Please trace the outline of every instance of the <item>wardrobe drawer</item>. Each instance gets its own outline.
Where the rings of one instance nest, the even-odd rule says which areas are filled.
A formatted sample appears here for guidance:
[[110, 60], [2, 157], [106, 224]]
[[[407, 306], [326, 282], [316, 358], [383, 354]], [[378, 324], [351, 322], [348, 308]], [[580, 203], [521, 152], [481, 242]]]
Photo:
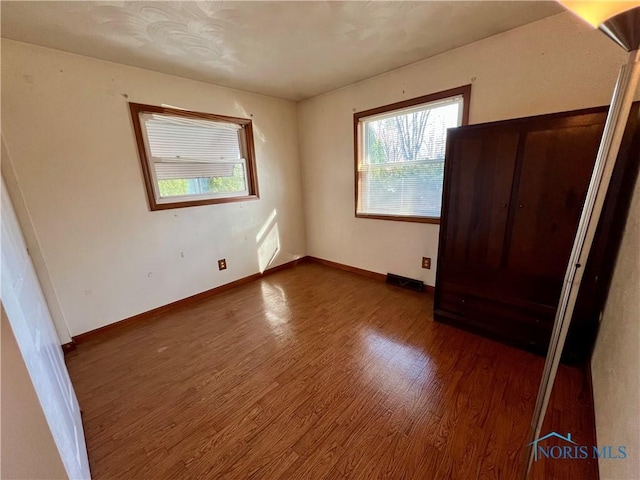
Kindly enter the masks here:
[[506, 303], [458, 292], [442, 291], [440, 295], [439, 309], [444, 310], [477, 320], [489, 324], [511, 326], [515, 324], [519, 324], [539, 328], [543, 330], [551, 329], [554, 321], [554, 316], [548, 313], [543, 313], [520, 306]]

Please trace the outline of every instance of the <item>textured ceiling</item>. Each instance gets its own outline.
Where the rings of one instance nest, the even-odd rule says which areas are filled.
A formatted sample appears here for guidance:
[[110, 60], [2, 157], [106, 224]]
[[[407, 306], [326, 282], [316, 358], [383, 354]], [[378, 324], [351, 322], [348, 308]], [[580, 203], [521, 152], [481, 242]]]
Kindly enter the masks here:
[[111, 2], [3, 1], [1, 5], [2, 37], [189, 78], [293, 100], [305, 99], [560, 12], [561, 8], [554, 2], [468, 2], [464, 1], [442, 2], [261, 2], [239, 1], [209, 2]]

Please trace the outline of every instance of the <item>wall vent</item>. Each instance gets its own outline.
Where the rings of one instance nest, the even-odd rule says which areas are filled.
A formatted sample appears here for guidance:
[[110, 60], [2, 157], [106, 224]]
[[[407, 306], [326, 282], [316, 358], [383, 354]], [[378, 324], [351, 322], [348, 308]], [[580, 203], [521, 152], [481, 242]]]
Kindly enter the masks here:
[[424, 291], [424, 284], [422, 281], [401, 276], [389, 273], [387, 273], [386, 283], [415, 291], [420, 292]]

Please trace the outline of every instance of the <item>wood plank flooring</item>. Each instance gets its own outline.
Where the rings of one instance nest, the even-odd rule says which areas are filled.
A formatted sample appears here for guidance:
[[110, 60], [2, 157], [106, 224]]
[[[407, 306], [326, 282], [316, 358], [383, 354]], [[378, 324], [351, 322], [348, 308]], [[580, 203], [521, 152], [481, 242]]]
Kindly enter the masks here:
[[[431, 297], [392, 287], [368, 278], [316, 264], [305, 264], [280, 272], [199, 303], [95, 337], [67, 356], [67, 363], [81, 405], [92, 474], [95, 479], [504, 479], [517, 479], [544, 359], [433, 321]], [[593, 437], [589, 408], [579, 394], [583, 381], [579, 370], [561, 367], [545, 431], [572, 432], [573, 438], [586, 443]], [[595, 465], [592, 461], [552, 460], [536, 462], [531, 479], [597, 479]]]

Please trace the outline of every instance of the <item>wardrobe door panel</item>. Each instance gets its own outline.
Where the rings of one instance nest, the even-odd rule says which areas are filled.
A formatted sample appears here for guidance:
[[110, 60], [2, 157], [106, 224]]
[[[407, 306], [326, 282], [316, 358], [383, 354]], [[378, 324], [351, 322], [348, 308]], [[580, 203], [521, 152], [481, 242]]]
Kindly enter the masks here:
[[525, 139], [515, 205], [513, 205], [513, 220], [506, 267], [510, 270], [537, 276], [563, 278], [587, 190], [603, 128], [602, 122], [593, 124], [528, 132]]
[[448, 190], [446, 228], [446, 245], [444, 250], [445, 270], [447, 263], [499, 268], [504, 245], [505, 231], [517, 152], [519, 135], [517, 131], [500, 128], [488, 128], [456, 135], [447, 159], [448, 165], [446, 182]]

